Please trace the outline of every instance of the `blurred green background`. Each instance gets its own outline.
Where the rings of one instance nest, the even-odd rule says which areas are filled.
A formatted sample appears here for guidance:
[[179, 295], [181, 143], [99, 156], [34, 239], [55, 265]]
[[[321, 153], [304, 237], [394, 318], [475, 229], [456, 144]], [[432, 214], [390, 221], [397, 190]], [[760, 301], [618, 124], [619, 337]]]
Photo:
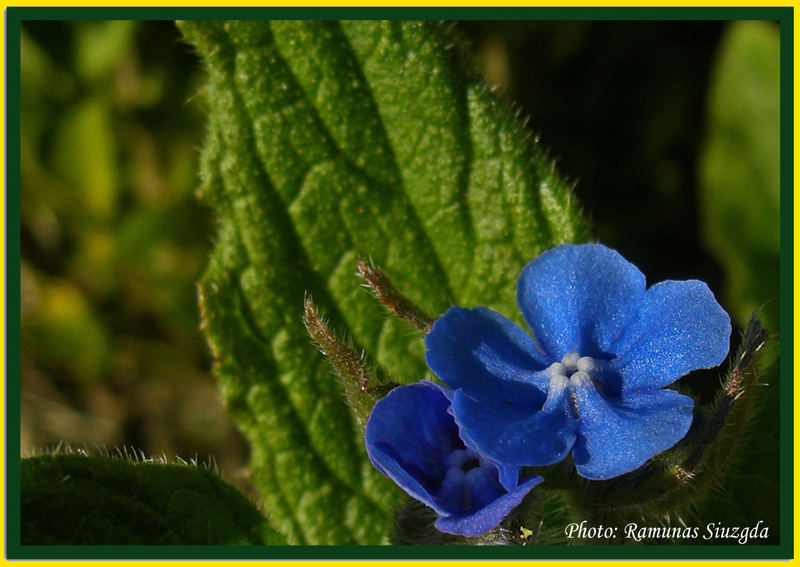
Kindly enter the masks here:
[[[215, 460], [226, 475], [237, 476], [247, 459], [247, 446], [225, 414], [211, 371], [211, 357], [200, 329], [195, 283], [202, 274], [214, 232], [212, 215], [194, 198], [198, 152], [204, 137], [201, 64], [171, 22], [36, 22], [23, 22], [21, 45], [21, 253], [21, 308], [22, 454], [26, 455], [64, 442], [91, 450], [127, 446], [150, 454]], [[779, 250], [778, 101], [778, 25], [770, 22], [466, 22], [455, 28], [475, 48], [476, 60], [501, 97], [516, 105], [532, 131], [555, 156], [562, 174], [576, 183], [576, 192], [593, 222], [597, 239], [617, 249], [646, 273], [648, 280], [699, 278], [707, 281], [741, 325], [751, 310], [763, 305], [766, 324], [777, 331]]]

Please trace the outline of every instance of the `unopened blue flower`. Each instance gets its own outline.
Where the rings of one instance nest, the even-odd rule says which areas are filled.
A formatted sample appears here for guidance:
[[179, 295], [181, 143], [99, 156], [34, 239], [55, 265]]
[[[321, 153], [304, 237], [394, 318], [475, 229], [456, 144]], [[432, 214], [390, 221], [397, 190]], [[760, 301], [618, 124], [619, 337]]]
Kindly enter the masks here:
[[571, 452], [578, 473], [589, 480], [611, 478], [631, 471], [684, 438], [693, 420], [693, 400], [665, 387], [692, 370], [720, 365], [729, 350], [730, 320], [703, 281], [664, 281], [647, 288], [643, 274], [617, 252], [599, 244], [561, 245], [540, 255], [522, 270], [516, 295], [523, 316], [533, 332], [533, 338], [510, 320], [487, 308], [451, 308], [437, 320], [426, 338], [428, 365], [439, 378], [455, 389], [451, 410], [466, 442], [498, 462], [523, 466], [541, 466], [561, 461]]
[[463, 536], [477, 536], [495, 527], [511, 510], [517, 506], [531, 489], [543, 480], [539, 476], [530, 477], [519, 483], [519, 467], [500, 465], [466, 447], [459, 435], [458, 427], [449, 411], [453, 391], [429, 381], [422, 381], [394, 388], [388, 395], [376, 403], [366, 425], [366, 447], [369, 458], [377, 469], [395, 482], [412, 497], [431, 507], [439, 517], [435, 525], [440, 531]]

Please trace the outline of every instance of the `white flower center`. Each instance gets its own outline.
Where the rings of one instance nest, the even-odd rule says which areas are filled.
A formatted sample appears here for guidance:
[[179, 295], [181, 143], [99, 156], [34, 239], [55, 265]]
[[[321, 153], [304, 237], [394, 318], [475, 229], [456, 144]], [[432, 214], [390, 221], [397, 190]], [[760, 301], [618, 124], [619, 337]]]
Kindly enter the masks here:
[[591, 374], [599, 369], [594, 359], [588, 356], [580, 357], [577, 352], [573, 352], [566, 355], [560, 363], [553, 363], [548, 369], [550, 370], [551, 380], [555, 380], [568, 379], [570, 384], [578, 386], [587, 380], [591, 381]]
[[561, 392], [567, 388], [571, 407], [574, 417], [578, 417], [579, 411], [575, 389], [577, 388], [594, 384], [592, 374], [598, 370], [598, 365], [592, 357], [586, 356], [581, 356], [575, 351], [564, 356], [561, 362], [553, 363], [548, 369], [550, 373], [550, 386], [547, 400], [543, 409], [547, 409], [550, 404], [555, 404], [560, 397]]

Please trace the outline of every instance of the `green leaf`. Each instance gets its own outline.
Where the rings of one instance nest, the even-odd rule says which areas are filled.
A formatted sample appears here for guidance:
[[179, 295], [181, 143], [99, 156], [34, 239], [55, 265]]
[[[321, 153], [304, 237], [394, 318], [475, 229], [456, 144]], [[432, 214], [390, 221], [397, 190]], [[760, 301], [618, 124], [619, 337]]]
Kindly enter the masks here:
[[105, 22], [80, 22], [76, 28], [75, 41], [75, 66], [78, 73], [83, 79], [90, 81], [106, 78], [129, 50], [140, 23], [136, 21], [126, 20], [113, 20]]
[[704, 204], [706, 241], [726, 271], [726, 299], [740, 325], [744, 325], [753, 311], [763, 307], [762, 317], [767, 328], [778, 331], [780, 238], [779, 115], [779, 28], [773, 23], [757, 21], [731, 23], [723, 39], [710, 93], [708, 137], [704, 151], [701, 170]]
[[[46, 280], [38, 274], [28, 271], [29, 277], [36, 277], [39, 281], [39, 297], [37, 308], [31, 312], [21, 325], [26, 341], [26, 345], [51, 367], [68, 366], [76, 369], [76, 378], [81, 381], [90, 382], [98, 380], [106, 369], [111, 348], [109, 333], [102, 320], [98, 317], [85, 293], [69, 281], [60, 279]], [[82, 353], [80, 357], [74, 356], [77, 352]]]
[[96, 96], [84, 100], [70, 109], [60, 124], [55, 136], [54, 147], [54, 168], [56, 175], [72, 189], [76, 201], [75, 208], [80, 217], [88, 221], [106, 225], [110, 223], [116, 211], [118, 194], [118, 183], [116, 159], [116, 142], [110, 105], [106, 97]]
[[375, 471], [366, 459], [362, 438], [329, 367], [310, 343], [302, 324], [303, 298], [308, 291], [333, 329], [347, 330], [354, 344], [402, 383], [425, 377], [424, 344], [407, 323], [388, 318], [377, 301], [361, 289], [355, 275], [356, 259], [370, 257], [404, 295], [433, 316], [453, 305], [488, 305], [521, 322], [514, 295], [519, 270], [541, 251], [561, 242], [586, 240], [589, 234], [566, 185], [508, 107], [500, 104], [470, 70], [450, 27], [428, 22], [181, 22], [181, 29], [207, 62], [209, 123], [202, 163], [202, 197], [217, 211], [219, 220], [218, 242], [200, 287], [205, 329], [215, 354], [222, 390], [230, 411], [251, 441], [253, 476], [275, 526], [293, 543], [332, 544], [381, 543], [389, 530], [396, 489]]
[[23, 459], [21, 465], [21, 544], [54, 545], [73, 545], [212, 544], [225, 545], [286, 543], [281, 536], [268, 527], [265, 519], [248, 499], [210, 470], [196, 466], [162, 464], [150, 462], [136, 463], [117, 458], [58, 455]]

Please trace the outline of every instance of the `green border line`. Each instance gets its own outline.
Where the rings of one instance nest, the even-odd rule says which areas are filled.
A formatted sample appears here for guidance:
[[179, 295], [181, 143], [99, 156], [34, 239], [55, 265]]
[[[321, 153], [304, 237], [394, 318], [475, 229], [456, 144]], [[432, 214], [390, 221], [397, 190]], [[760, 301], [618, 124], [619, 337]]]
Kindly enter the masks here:
[[780, 352], [779, 387], [781, 396], [779, 434], [780, 483], [779, 514], [781, 523], [780, 546], [787, 546], [788, 556], [793, 556], [794, 532], [794, 471], [793, 467], [794, 427], [794, 338], [793, 334], [794, 320], [794, 221], [793, 217], [794, 201], [794, 51], [795, 31], [793, 27], [793, 9], [780, 22], [780, 245]]
[[5, 266], [6, 282], [5, 375], [6, 379], [5, 398], [6, 421], [5, 426], [5, 451], [6, 553], [9, 558], [20, 540], [20, 415], [21, 398], [20, 339], [21, 331], [20, 292], [21, 240], [20, 229], [21, 168], [20, 159], [20, 93], [21, 89], [20, 68], [20, 23], [13, 18], [10, 9], [7, 14], [6, 37], [6, 135], [5, 139], [6, 161], [5, 219], [6, 225], [5, 244], [6, 262]]
[[441, 546], [285, 546], [160, 546], [144, 547], [123, 545], [119, 546], [20, 546], [13, 550], [9, 544], [7, 556], [12, 559], [173, 559], [307, 559], [311, 560], [334, 559], [459, 559], [482, 560], [515, 559], [520, 560], [633, 559], [678, 559], [682, 560], [747, 559], [782, 559], [790, 556], [776, 551], [780, 546], [697, 545], [653, 546], [562, 546], [532, 547], [476, 546], [453, 547]]
[[8, 7], [7, 12], [8, 24], [17, 23], [22, 20], [103, 20], [116, 19], [161, 20], [192, 19], [224, 20], [243, 19], [247, 20], [268, 19], [319, 20], [360, 19], [374, 20], [385, 19], [452, 20], [576, 20], [610, 21], [615, 20], [642, 21], [664, 20], [669, 21], [736, 20], [780, 20], [784, 23], [790, 21], [793, 8], [773, 7], [686, 7], [649, 7], [542, 7], [500, 7], [496, 8], [472, 7], [297, 7], [231, 7], [227, 8], [207, 7], [147, 7], [135, 8], [113, 7]]
[[89, 546], [19, 546], [11, 554], [11, 545], [7, 556], [13, 559], [126, 559], [237, 559], [306, 559], [313, 560], [336, 559], [423, 559], [520, 560], [659, 559], [701, 560], [736, 559], [781, 559], [790, 557], [778, 546], [701, 545], [625, 546], [553, 546], [531, 547], [481, 546], [348, 546], [341, 546]]
[[[655, 8], [389, 8], [194, 8], [162, 7], [122, 8], [9, 7], [6, 11], [6, 183], [6, 379], [6, 557], [10, 559], [469, 559], [782, 559], [793, 557], [794, 524], [793, 505], [793, 201], [794, 134], [793, 125], [794, 32], [792, 7], [736, 8], [699, 7]], [[702, 20], [776, 20], [780, 22], [781, 201], [780, 230], [781, 357], [785, 362], [780, 367], [780, 446], [780, 544], [772, 546], [757, 545], [571, 546], [524, 547], [354, 546], [151, 546], [21, 546], [20, 541], [20, 224], [20, 33], [22, 20], [97, 20], [118, 19], [157, 20], [191, 19], [330, 19], [563, 20], [697, 21]]]

